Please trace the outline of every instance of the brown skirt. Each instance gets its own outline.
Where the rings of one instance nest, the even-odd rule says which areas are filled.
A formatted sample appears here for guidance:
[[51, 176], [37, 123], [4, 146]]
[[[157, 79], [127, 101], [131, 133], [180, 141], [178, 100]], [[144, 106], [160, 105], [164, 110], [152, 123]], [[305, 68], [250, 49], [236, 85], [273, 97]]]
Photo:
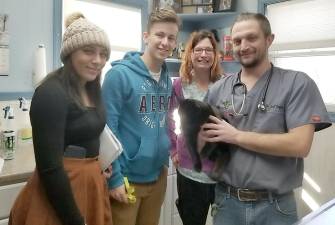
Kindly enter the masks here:
[[[68, 158], [64, 158], [64, 167], [69, 177], [75, 200], [80, 211], [85, 220], [85, 223], [89, 225], [112, 225], [112, 217], [106, 180], [101, 172], [98, 160], [95, 158], [80, 159]], [[33, 175], [28, 181], [26, 185], [20, 193], [15, 202], [11, 211], [8, 225], [62, 225], [54, 210], [50, 204], [47, 198], [36, 169], [33, 174]]]

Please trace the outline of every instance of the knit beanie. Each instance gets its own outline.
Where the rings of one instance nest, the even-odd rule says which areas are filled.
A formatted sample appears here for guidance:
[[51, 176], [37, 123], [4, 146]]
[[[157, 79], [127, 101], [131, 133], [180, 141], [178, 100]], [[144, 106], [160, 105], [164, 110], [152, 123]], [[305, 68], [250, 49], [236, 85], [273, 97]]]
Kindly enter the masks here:
[[110, 52], [110, 46], [109, 39], [107, 35], [103, 29], [92, 23], [87, 20], [81, 13], [77, 12], [70, 15], [66, 18], [65, 23], [66, 29], [64, 33], [63, 38], [60, 57], [63, 63], [68, 55], [69, 55], [76, 50], [85, 46], [90, 45], [98, 45], [107, 49], [107, 57], [109, 60]]

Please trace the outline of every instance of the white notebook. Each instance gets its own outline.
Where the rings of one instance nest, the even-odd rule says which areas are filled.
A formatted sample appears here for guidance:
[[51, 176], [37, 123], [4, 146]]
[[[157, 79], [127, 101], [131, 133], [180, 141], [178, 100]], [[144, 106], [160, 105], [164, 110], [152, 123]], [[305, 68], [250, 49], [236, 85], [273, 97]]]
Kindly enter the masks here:
[[123, 149], [121, 144], [119, 141], [107, 125], [106, 125], [103, 131], [100, 136], [99, 160], [101, 165], [102, 170], [103, 170], [107, 169], [110, 164], [122, 153]]

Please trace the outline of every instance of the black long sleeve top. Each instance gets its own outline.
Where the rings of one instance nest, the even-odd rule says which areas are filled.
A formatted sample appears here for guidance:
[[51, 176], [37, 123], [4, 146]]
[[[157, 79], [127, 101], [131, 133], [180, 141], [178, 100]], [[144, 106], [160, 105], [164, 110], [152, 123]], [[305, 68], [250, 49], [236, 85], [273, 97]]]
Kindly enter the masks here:
[[83, 147], [87, 150], [87, 156], [97, 156], [99, 149], [99, 136], [103, 129], [105, 124], [105, 116], [94, 108], [81, 108], [71, 99], [65, 90], [59, 77], [55, 76], [46, 81], [37, 88], [31, 101], [30, 116], [33, 134], [33, 141], [36, 164], [36, 167], [45, 190], [47, 197], [63, 225], [75, 225], [84, 224], [84, 220], [74, 199], [69, 179], [63, 165], [63, 154], [67, 145], [75, 145]]

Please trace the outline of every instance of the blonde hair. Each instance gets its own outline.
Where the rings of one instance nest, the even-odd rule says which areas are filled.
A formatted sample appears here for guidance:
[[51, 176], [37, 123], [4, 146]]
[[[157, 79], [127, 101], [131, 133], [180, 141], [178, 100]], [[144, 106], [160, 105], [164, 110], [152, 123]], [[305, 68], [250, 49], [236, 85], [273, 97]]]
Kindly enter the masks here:
[[192, 76], [191, 72], [193, 67], [192, 64], [191, 55], [193, 51], [195, 46], [201, 41], [207, 38], [209, 39], [213, 47], [214, 53], [214, 59], [213, 64], [211, 68], [210, 75], [210, 81], [213, 82], [217, 81], [221, 76], [223, 72], [219, 61], [219, 53], [217, 44], [215, 39], [213, 33], [207, 30], [200, 30], [202, 31], [197, 31], [192, 33], [186, 45], [185, 51], [183, 57], [181, 66], [179, 71], [180, 75], [181, 78], [183, 82], [191, 83], [192, 81]]
[[180, 29], [181, 24], [180, 19], [172, 8], [162, 8], [158, 9], [154, 9], [149, 16], [148, 20], [147, 29], [149, 33], [151, 28], [155, 23], [163, 22], [170, 23], [175, 23]]

